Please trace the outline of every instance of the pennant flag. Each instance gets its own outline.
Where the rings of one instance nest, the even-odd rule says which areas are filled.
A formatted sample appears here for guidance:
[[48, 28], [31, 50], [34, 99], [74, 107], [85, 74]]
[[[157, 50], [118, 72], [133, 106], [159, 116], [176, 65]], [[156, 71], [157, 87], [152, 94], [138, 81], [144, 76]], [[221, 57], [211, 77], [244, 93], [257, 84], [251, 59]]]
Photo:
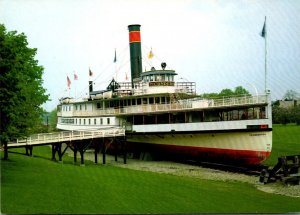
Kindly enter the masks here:
[[89, 67], [89, 76], [93, 76], [93, 73]]
[[261, 36], [265, 38], [267, 33], [266, 30], [266, 16], [265, 19], [263, 27], [261, 34]]
[[67, 85], [70, 90], [71, 82], [68, 76], [67, 77]]
[[74, 80], [78, 80], [78, 77], [76, 73], [75, 72], [74, 70]]
[[153, 58], [154, 54], [153, 56], [152, 47], [151, 49], [148, 56], [149, 59]]
[[112, 62], [116, 63], [117, 61], [116, 50], [115, 48], [115, 52], [114, 61]]

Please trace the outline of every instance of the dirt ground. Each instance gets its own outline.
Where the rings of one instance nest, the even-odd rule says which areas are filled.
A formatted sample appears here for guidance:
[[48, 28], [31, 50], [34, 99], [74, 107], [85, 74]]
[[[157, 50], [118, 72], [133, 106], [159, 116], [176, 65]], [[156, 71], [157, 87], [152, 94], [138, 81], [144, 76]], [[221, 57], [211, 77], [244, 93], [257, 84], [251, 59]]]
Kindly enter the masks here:
[[[199, 178], [200, 179], [220, 181], [235, 181], [248, 183], [253, 185], [259, 190], [264, 192], [293, 197], [300, 198], [300, 185], [287, 185], [279, 182], [267, 184], [263, 184], [259, 182], [259, 176], [252, 176], [241, 173], [236, 173], [213, 169], [209, 168], [205, 168], [198, 166], [167, 161], [146, 161], [134, 159], [127, 159], [127, 164], [123, 164], [123, 159], [119, 156], [117, 163], [114, 159], [114, 156], [106, 155], [106, 165], [110, 165], [125, 168], [137, 170], [154, 172], [162, 174], [167, 174], [179, 176]], [[89, 160], [94, 161], [94, 154], [88, 151], [85, 155], [85, 159]], [[103, 155], [99, 154], [98, 159], [100, 164], [102, 162], [102, 156]], [[74, 154], [69, 153], [70, 157]]]

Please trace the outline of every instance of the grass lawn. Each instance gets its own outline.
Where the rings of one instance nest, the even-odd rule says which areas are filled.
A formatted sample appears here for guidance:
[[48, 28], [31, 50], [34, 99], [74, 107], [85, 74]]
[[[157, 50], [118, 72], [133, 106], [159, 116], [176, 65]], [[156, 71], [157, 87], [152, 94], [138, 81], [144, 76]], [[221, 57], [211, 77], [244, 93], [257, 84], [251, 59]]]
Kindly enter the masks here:
[[273, 126], [273, 142], [272, 151], [270, 156], [264, 163], [264, 164], [273, 166], [277, 163], [278, 159], [277, 158], [281, 156], [292, 155], [300, 155], [300, 126], [297, 126], [293, 124], [284, 125], [280, 125], [276, 124], [274, 125]]
[[[33, 148], [33, 158], [17, 153], [9, 153], [9, 161], [1, 161], [1, 213], [12, 214], [38, 214], [42, 213], [51, 214], [82, 214], [141, 213], [258, 213], [277, 213], [300, 212], [300, 198], [296, 198], [267, 193], [257, 190], [254, 186], [247, 183], [214, 181], [201, 179], [125, 169], [109, 165], [96, 165], [91, 162], [87, 161], [85, 166], [74, 165], [71, 158], [64, 156], [63, 163], [54, 162], [50, 160], [51, 154], [51, 148], [47, 146]], [[294, 148], [289, 150], [287, 146], [276, 146], [275, 152], [282, 149], [284, 153], [295, 154], [295, 144], [289, 135], [286, 144]], [[281, 144], [284, 140], [277, 142], [275, 138], [278, 131], [284, 134], [288, 133], [275, 126], [273, 136], [274, 145]], [[24, 153], [25, 149], [15, 149], [10, 151], [20, 152]], [[295, 132], [293, 126], [289, 127]], [[0, 156], [3, 158], [3, 151]]]

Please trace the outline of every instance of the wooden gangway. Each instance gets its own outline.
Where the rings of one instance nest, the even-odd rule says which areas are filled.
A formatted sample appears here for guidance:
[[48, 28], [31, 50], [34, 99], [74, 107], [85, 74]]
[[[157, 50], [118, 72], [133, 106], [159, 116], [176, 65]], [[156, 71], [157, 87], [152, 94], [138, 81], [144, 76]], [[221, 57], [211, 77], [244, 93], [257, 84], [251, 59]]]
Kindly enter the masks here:
[[88, 130], [74, 131], [67, 131], [51, 133], [47, 133], [35, 134], [25, 138], [18, 139], [7, 144], [7, 148], [17, 148], [26, 146], [49, 145], [47, 144], [58, 143], [69, 142], [79, 140], [83, 140], [100, 138], [115, 137], [124, 137], [125, 135], [125, 129], [123, 128], [109, 128], [107, 129]]

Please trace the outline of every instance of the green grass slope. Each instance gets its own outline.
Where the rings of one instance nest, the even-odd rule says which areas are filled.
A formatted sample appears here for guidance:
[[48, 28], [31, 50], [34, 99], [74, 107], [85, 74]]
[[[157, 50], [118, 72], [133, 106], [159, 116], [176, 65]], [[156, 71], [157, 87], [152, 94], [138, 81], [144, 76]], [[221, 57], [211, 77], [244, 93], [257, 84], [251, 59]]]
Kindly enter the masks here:
[[[35, 147], [33, 151], [33, 157], [24, 156], [25, 149], [13, 149], [14, 153], [9, 153], [9, 161], [1, 161], [1, 213], [11, 214], [108, 214], [125, 213], [129, 214], [140, 213], [259, 213], [277, 213], [300, 212], [300, 199], [296, 198], [267, 193], [258, 190], [252, 185], [246, 183], [214, 181], [201, 179], [125, 169], [109, 165], [96, 165], [87, 160], [85, 166], [74, 165], [71, 158], [64, 156], [63, 163], [51, 161], [51, 147], [46, 146], [42, 147]], [[275, 125], [273, 135], [273, 151], [271, 157], [265, 162], [273, 164], [277, 162], [277, 157], [283, 155], [299, 154], [300, 127], [291, 125], [285, 126], [279, 126]], [[0, 156], [3, 158], [3, 151]]]
[[266, 193], [259, 191], [249, 184], [202, 180], [188, 177], [181, 177], [126, 169], [105, 165], [97, 165], [87, 161], [84, 167], [72, 164], [72, 159], [64, 157], [64, 163], [50, 161], [51, 151], [49, 147], [36, 147], [34, 151], [34, 157], [29, 157], [21, 154], [13, 153], [9, 154], [10, 161], [1, 161], [1, 213], [12, 214], [38, 214], [42, 213], [59, 214], [86, 214], [136, 213], [283, 213], [300, 211], [299, 198], [295, 198]]

